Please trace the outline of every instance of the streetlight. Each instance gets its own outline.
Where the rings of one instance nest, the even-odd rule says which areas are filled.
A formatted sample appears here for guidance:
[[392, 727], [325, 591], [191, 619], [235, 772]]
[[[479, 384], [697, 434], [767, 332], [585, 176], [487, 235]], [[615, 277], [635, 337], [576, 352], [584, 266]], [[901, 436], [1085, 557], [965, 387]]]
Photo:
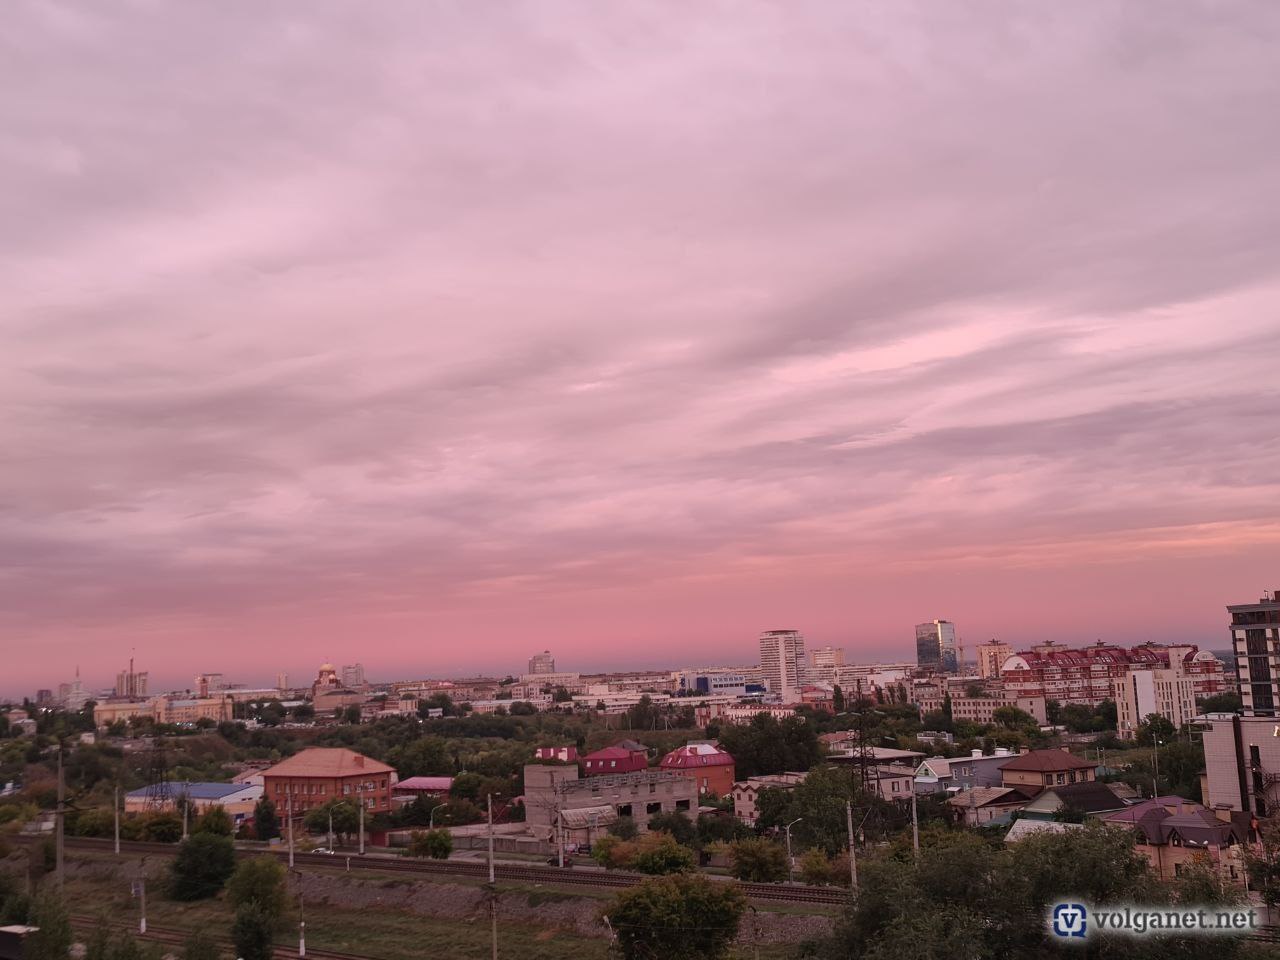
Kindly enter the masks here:
[[1162, 744], [1161, 740], [1154, 738], [1154, 768], [1153, 787], [1154, 799], [1159, 799], [1159, 768], [1158, 764], [1159, 752], [1159, 748]]
[[437, 811], [450, 805], [449, 803], [441, 803], [431, 809], [429, 820], [429, 829], [434, 829], [434, 817]]
[[785, 825], [786, 844], [788, 863], [788, 879], [789, 883], [793, 879], [794, 869], [794, 859], [792, 855], [791, 836], [791, 829], [793, 825], [799, 822], [804, 818], [796, 818], [796, 819]]

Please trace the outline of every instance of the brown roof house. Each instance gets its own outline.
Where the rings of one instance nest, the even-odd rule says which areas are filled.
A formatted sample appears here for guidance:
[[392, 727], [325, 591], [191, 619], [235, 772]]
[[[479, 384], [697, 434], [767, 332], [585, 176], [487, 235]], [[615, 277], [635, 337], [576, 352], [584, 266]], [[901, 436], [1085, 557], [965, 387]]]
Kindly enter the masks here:
[[1064, 749], [1044, 749], [1024, 752], [1000, 765], [1002, 785], [1008, 787], [1031, 788], [1034, 793], [1050, 787], [1096, 780], [1096, 764], [1072, 754]]

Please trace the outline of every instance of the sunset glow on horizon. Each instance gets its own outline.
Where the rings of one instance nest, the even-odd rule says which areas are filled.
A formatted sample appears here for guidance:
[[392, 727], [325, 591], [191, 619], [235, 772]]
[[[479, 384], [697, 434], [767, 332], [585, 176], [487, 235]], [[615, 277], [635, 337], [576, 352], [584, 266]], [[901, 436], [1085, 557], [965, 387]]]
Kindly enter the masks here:
[[320, 662], [363, 663], [371, 679], [519, 673], [537, 650], [575, 671], [755, 662], [760, 630], [790, 627], [857, 660], [912, 660], [915, 622], [949, 618], [966, 642], [1179, 642], [1229, 648], [1224, 607], [1280, 587], [1280, 127], [1274, 121], [1280, 6], [1191, 4], [1158, 23], [1149, 8], [1089, 3], [1040, 7], [741, 3], [608, 5], [534, 0], [508, 3], [343, 5], [23, 4], [9, 12], [24, 41], [3, 46], [1, 126], [0, 501], [0, 696], [30, 693], [81, 673], [88, 688], [108, 686], [132, 654], [162, 690], [209, 669], [250, 685], [310, 680]]

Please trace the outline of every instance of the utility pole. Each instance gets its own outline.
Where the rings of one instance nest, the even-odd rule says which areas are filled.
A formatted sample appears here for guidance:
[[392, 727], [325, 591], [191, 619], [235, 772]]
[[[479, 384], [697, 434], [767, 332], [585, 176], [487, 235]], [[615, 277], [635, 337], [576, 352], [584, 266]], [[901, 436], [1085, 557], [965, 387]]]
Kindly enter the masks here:
[[303, 879], [301, 871], [297, 870], [290, 871], [296, 875], [298, 882], [298, 891], [300, 918], [299, 925], [299, 939], [298, 956], [303, 959], [306, 955], [305, 936], [305, 904], [303, 886]]
[[919, 828], [918, 823], [917, 800], [913, 781], [912, 786], [911, 804], [912, 826], [913, 850], [915, 859], [919, 861]]
[[328, 833], [327, 837], [328, 841], [328, 849], [332, 852], [335, 848], [333, 830], [333, 809], [331, 805], [328, 812]]
[[293, 815], [293, 801], [292, 784], [289, 784], [289, 790], [287, 806], [287, 810], [288, 862], [291, 870], [294, 866], [294, 838]]
[[487, 794], [487, 801], [488, 831], [488, 880], [491, 885], [495, 882], [494, 849], [493, 812], [492, 794]]
[[183, 833], [182, 835], [184, 840], [189, 837], [189, 813], [190, 805], [189, 782], [184, 785], [184, 791], [182, 796], [183, 814]]
[[57, 805], [55, 821], [55, 838], [56, 852], [55, 861], [56, 881], [59, 891], [63, 890], [65, 861], [64, 852], [64, 829], [66, 798], [62, 740], [60, 736], [57, 743], [58, 754], [57, 759]]
[[140, 901], [139, 931], [140, 935], [145, 935], [147, 931], [145, 876], [133, 882], [132, 889], [133, 895], [138, 897]]
[[360, 856], [364, 856], [365, 850], [364, 813], [364, 805], [363, 796], [357, 795], [358, 808], [359, 828], [359, 844], [358, 851]]
[[1159, 799], [1159, 767], [1158, 763], [1159, 757], [1159, 747], [1162, 741], [1153, 738], [1154, 748], [1154, 766], [1153, 789], [1154, 799]]
[[852, 894], [856, 897], [858, 892], [858, 884], [855, 839], [852, 815], [852, 802], [846, 802], [849, 855]]
[[114, 803], [113, 807], [114, 819], [114, 843], [113, 847], [114, 853], [118, 856], [120, 853], [120, 804], [119, 785], [117, 781], [114, 790]]

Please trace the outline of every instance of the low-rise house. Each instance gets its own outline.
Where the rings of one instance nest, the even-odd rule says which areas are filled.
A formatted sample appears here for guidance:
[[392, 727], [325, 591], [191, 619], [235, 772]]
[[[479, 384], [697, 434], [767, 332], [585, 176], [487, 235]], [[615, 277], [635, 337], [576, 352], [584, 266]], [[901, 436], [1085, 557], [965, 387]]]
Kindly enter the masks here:
[[1061, 749], [1043, 749], [1023, 752], [999, 765], [1002, 786], [1045, 788], [1095, 780], [1096, 764]]
[[695, 741], [666, 754], [659, 764], [659, 768], [694, 780], [697, 784], [699, 793], [723, 796], [731, 793], [735, 779], [735, 762], [733, 757], [713, 743], [705, 741]]
[[1022, 810], [1032, 798], [1017, 787], [978, 787], [954, 794], [946, 801], [952, 812], [963, 826], [975, 827], [1003, 820], [1016, 811]]
[[761, 791], [773, 789], [789, 790], [805, 780], [807, 774], [803, 772], [789, 772], [781, 774], [756, 776], [734, 783], [732, 790], [735, 816], [746, 825], [753, 826], [758, 818], [759, 814], [757, 803]]
[[409, 800], [413, 800], [421, 797], [438, 798], [448, 796], [453, 784], [453, 777], [445, 776], [419, 776], [407, 778], [396, 783], [392, 789], [393, 799], [403, 798]]
[[1218, 815], [1199, 804], [1175, 796], [1142, 801], [1123, 810], [1106, 814], [1099, 818], [1108, 825], [1131, 830], [1135, 841], [1135, 850], [1144, 856], [1161, 879], [1170, 880], [1178, 878], [1190, 863], [1199, 863], [1217, 872], [1224, 882], [1240, 885], [1245, 883], [1244, 851], [1252, 834], [1247, 814], [1225, 811]]
[[1073, 830], [1081, 829], [1083, 825], [1078, 823], [1020, 818], [1013, 822], [1004, 839], [1004, 843], [1014, 843], [1031, 836], [1042, 833], [1063, 833]]
[[1022, 816], [1033, 819], [1051, 820], [1060, 819], [1065, 812], [1084, 817], [1092, 817], [1124, 809], [1129, 805], [1104, 783], [1088, 781], [1042, 789], [1023, 810]]
[[580, 763], [584, 777], [642, 771], [648, 769], [648, 750], [643, 744], [630, 740], [623, 740], [611, 746], [592, 752], [581, 758]]
[[168, 798], [158, 802], [153, 799], [153, 789], [145, 787], [128, 792], [123, 800], [125, 813], [141, 813], [155, 809], [167, 811], [175, 810], [180, 799], [186, 797], [193, 811], [200, 814], [215, 806], [223, 807], [237, 828], [252, 816], [255, 805], [263, 795], [263, 787], [259, 784], [208, 782], [186, 782], [170, 781], [164, 786], [163, 795]]

